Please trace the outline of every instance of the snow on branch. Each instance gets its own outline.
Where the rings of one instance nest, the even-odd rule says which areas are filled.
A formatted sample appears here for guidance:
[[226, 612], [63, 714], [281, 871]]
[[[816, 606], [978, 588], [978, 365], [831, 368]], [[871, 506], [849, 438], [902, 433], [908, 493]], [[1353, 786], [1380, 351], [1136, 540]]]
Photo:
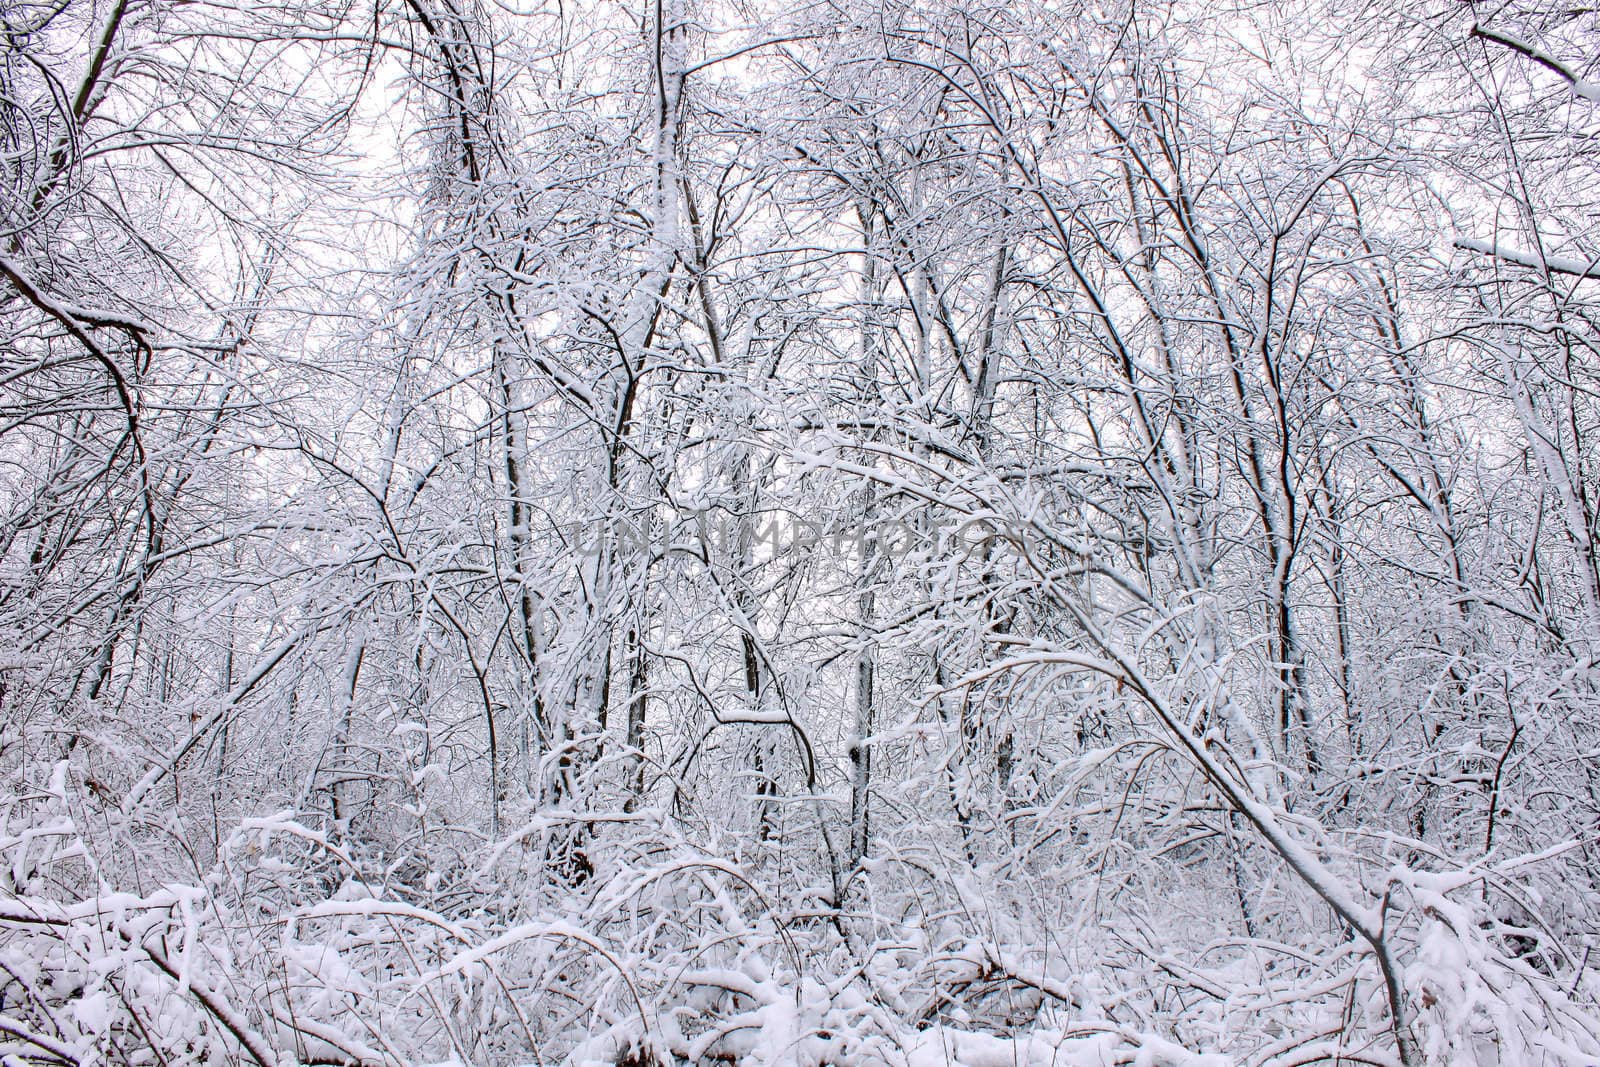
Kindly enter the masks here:
[[1491, 30], [1475, 24], [1470, 35], [1500, 44], [1528, 58], [1554, 72], [1566, 80], [1575, 94], [1593, 103], [1600, 103], [1600, 84], [1588, 81], [1580, 77], [1566, 64], [1527, 42], [1497, 30]]
[[1600, 258], [1592, 259], [1587, 261], [1565, 257], [1543, 255], [1506, 247], [1496, 242], [1487, 242], [1468, 238], [1456, 237], [1453, 242], [1454, 247], [1490, 256], [1523, 266], [1589, 279], [1600, 279]]

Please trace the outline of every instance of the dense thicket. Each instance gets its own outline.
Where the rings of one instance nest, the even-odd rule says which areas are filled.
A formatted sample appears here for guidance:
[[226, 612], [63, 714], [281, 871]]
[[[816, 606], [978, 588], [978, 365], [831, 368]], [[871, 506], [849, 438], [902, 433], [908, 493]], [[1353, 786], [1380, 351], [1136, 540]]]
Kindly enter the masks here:
[[1589, 8], [1541, 4], [976, 0], [811, 3], [401, 0], [234, 5], [208, 0], [4, 0], [0, 20], [0, 1050], [5, 1065], [572, 1064], [1592, 1064], [1600, 1048], [1600, 153], [1600, 26]]

